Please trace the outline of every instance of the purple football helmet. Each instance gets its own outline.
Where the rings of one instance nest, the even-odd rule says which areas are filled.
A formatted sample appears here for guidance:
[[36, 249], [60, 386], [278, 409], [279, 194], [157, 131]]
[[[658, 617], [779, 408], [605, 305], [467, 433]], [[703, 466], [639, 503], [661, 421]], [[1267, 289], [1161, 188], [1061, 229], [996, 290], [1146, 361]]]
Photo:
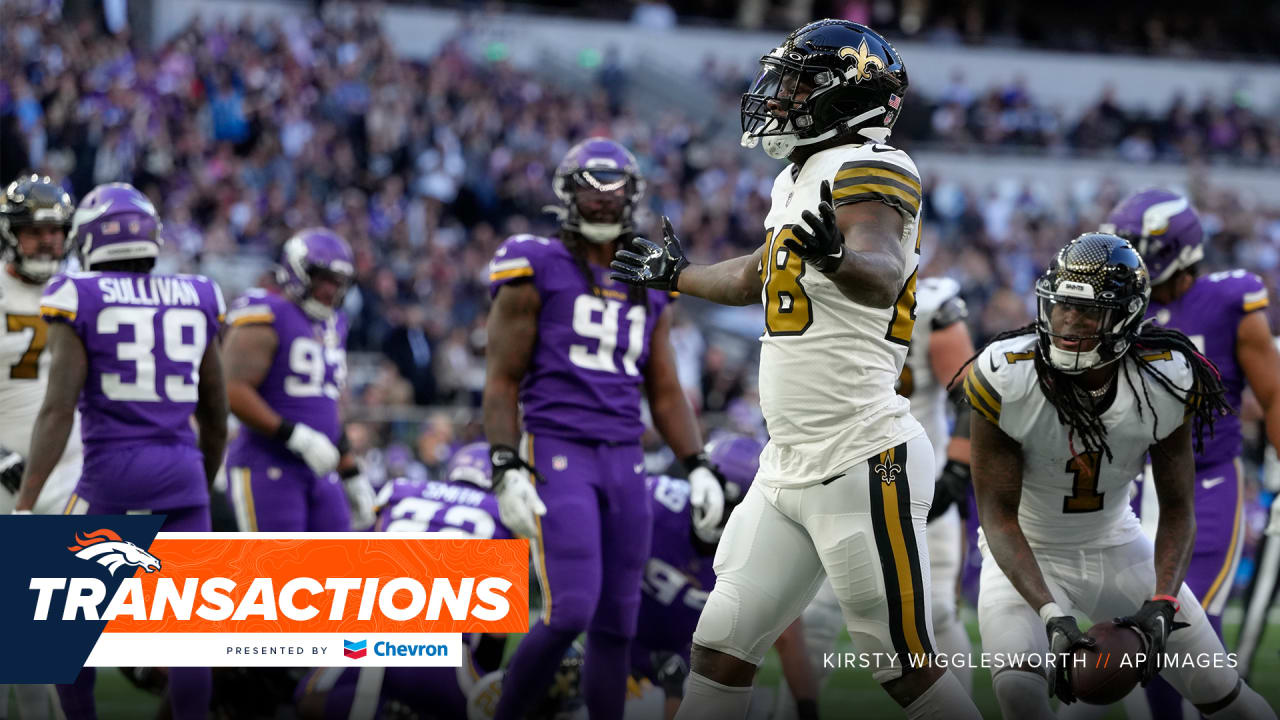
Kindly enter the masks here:
[[1186, 197], [1167, 190], [1147, 189], [1129, 196], [1114, 209], [1100, 229], [1131, 241], [1146, 263], [1153, 284], [1159, 284], [1168, 280], [1179, 270], [1187, 268], [1202, 260], [1204, 233], [1200, 219]]
[[[573, 146], [558, 166], [554, 177], [553, 188], [558, 198], [565, 203], [564, 229], [581, 235], [591, 242], [601, 244], [614, 241], [620, 236], [634, 231], [634, 211], [644, 192], [645, 184], [635, 157], [619, 143], [603, 137], [592, 137]], [[587, 202], [580, 205], [580, 193], [586, 194]]]
[[92, 270], [95, 264], [114, 261], [156, 258], [163, 243], [160, 232], [162, 224], [154, 206], [148, 197], [128, 183], [109, 183], [96, 187], [80, 201], [72, 218], [70, 240], [78, 249], [81, 265], [87, 270]]
[[447, 481], [452, 483], [463, 482], [471, 484], [485, 490], [492, 489], [492, 470], [489, 444], [484, 442], [478, 442], [469, 444], [457, 450], [451, 457], [446, 466], [445, 477]]
[[[276, 271], [276, 279], [284, 294], [300, 306], [307, 315], [317, 320], [327, 320], [332, 316], [334, 309], [341, 306], [346, 292], [354, 277], [354, 258], [351, 248], [343, 238], [331, 230], [317, 227], [301, 230], [288, 239], [283, 246], [281, 259]], [[316, 275], [325, 273], [337, 283], [337, 291], [328, 303], [313, 296]]]
[[724, 492], [725, 510], [721, 524], [709, 530], [694, 529], [697, 537], [704, 542], [712, 544], [718, 542], [732, 509], [744, 499], [758, 471], [760, 454], [764, 446], [760, 442], [748, 436], [729, 432], [724, 432], [713, 435], [705, 448], [710, 463], [716, 467], [724, 478], [723, 488]]

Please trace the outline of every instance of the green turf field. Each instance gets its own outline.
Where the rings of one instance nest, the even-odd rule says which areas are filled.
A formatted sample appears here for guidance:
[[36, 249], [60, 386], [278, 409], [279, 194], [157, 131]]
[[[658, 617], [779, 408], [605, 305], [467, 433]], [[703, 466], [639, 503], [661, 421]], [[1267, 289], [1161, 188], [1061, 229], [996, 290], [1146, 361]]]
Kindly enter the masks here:
[[[868, 672], [859, 670], [837, 670], [830, 677], [821, 694], [821, 711], [824, 718], [856, 717], [862, 720], [905, 717], [901, 711], [873, 681]], [[103, 720], [135, 720], [153, 717], [158, 702], [157, 698], [134, 689], [117, 670], [110, 668], [99, 669], [97, 694], [99, 717]], [[1252, 674], [1254, 687], [1276, 708], [1280, 708], [1280, 627], [1273, 623], [1255, 662]], [[985, 718], [998, 718], [999, 714], [991, 688], [989, 671], [980, 668], [975, 670], [974, 682], [976, 701]], [[763, 685], [776, 685], [781, 677], [777, 657], [771, 654], [761, 668], [759, 682]], [[971, 618], [968, 628], [976, 650], [981, 650], [976, 621]], [[1234, 645], [1238, 624], [1228, 623], [1225, 627], [1228, 645]], [[1124, 712], [1118, 706], [1108, 714], [1107, 718], [1124, 718]], [[838, 650], [850, 650], [846, 637]], [[1239, 617], [1239, 613], [1228, 610], [1228, 617]]]

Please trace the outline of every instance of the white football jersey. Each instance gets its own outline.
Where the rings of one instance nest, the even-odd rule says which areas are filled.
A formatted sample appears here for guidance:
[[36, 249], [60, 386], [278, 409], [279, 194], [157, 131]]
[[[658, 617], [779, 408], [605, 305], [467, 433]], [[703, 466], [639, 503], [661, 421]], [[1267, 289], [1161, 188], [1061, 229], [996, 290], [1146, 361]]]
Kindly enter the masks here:
[[[802, 166], [788, 165], [774, 181], [771, 209], [765, 220], [766, 237], [760, 270], [765, 319], [761, 353], [759, 389], [770, 441], [762, 453], [758, 479], [766, 485], [796, 487], [821, 482], [846, 467], [900, 444], [924, 431], [909, 412], [909, 402], [894, 391], [910, 345], [915, 321], [915, 302], [922, 195], [917, 169], [906, 153], [885, 145], [867, 143], [859, 146], [842, 146], [815, 153]], [[881, 201], [901, 211], [905, 220], [900, 240], [906, 260], [902, 276], [895, 281], [901, 292], [894, 307], [879, 309], [857, 304], [845, 297], [831, 281], [788, 251], [784, 244], [796, 225], [806, 225], [800, 214], [807, 209], [816, 214], [823, 180], [830, 182], [836, 206], [863, 201]]]
[[959, 298], [960, 284], [951, 278], [933, 277], [921, 279], [918, 283], [916, 297], [916, 323], [912, 342], [897, 386], [898, 392], [909, 400], [911, 413], [923, 426], [934, 449], [936, 471], [940, 474], [946, 461], [946, 451], [950, 439], [946, 383], [952, 378], [935, 378], [930, 353], [930, 343], [932, 332], [964, 319], [963, 300]]
[[[1022, 446], [1023, 470], [1019, 525], [1031, 545], [1066, 545], [1104, 547], [1126, 543], [1141, 535], [1141, 528], [1129, 504], [1129, 485], [1141, 474], [1148, 448], [1181, 426], [1188, 412], [1186, 405], [1149, 377], [1140, 377], [1139, 363], [1150, 363], [1180, 389], [1189, 389], [1194, 381], [1191, 366], [1182, 354], [1168, 351], [1124, 358], [1115, 382], [1114, 399], [1101, 415], [1112, 457], [1109, 461], [1101, 452], [1085, 452], [1079, 438], [1073, 438], [1075, 454], [1068, 445], [1068, 431], [1038, 385], [1035, 363], [1036, 337], [1028, 334], [989, 345], [971, 365], [963, 386], [974, 411], [993, 422]], [[1139, 394], [1144, 381], [1150, 404], [1130, 387], [1123, 374], [1127, 372]]]

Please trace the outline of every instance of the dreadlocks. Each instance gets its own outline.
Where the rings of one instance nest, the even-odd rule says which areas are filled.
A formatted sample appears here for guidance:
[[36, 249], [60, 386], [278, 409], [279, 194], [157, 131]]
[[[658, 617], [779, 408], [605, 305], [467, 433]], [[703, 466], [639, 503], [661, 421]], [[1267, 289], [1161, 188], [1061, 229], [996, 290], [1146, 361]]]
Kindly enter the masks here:
[[[1194, 450], [1202, 453], [1206, 434], [1211, 438], [1215, 417], [1234, 413], [1226, 399], [1226, 392], [1217, 369], [1212, 362], [1200, 354], [1189, 338], [1177, 330], [1158, 327], [1148, 322], [1141, 327], [1128, 352], [1145, 356], [1173, 350], [1188, 358], [1194, 381], [1189, 389], [1180, 389], [1151, 362], [1136, 362], [1139, 392], [1131, 375], [1131, 364], [1121, 360], [1120, 373], [1135, 396], [1140, 418], [1144, 401], [1148, 408], [1153, 408], [1148, 388], [1148, 377], [1181, 402], [1194, 419]], [[1106, 429], [1097, 410], [1086, 400], [1087, 394], [1077, 383], [1074, 376], [1051, 367], [1038, 351], [1034, 357], [1039, 387], [1050, 404], [1055, 408], [1059, 421], [1069, 429], [1069, 437], [1079, 437], [1086, 451], [1100, 451], [1111, 461], [1112, 454], [1106, 439]], [[1036, 323], [1031, 324], [996, 335], [987, 345], [1013, 338], [1036, 333]], [[984, 349], [986, 344], [960, 368], [952, 380], [952, 385]], [[1159, 440], [1158, 424], [1153, 430], [1153, 440]]]
[[[569, 251], [577, 267], [593, 294], [597, 296], [601, 294], [581, 246], [582, 240], [576, 233], [566, 232], [561, 235], [561, 240]], [[627, 289], [629, 302], [634, 305], [644, 306], [648, 310], [647, 304], [648, 300], [647, 290], [642, 286], [631, 285]], [[629, 239], [625, 240], [619, 239], [614, 244], [629, 242]]]

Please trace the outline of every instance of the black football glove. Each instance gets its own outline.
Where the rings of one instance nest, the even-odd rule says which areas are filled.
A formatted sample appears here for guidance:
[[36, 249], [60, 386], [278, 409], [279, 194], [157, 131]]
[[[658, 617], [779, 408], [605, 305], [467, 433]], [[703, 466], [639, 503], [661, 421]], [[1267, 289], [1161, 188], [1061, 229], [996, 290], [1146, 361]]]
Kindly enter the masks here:
[[1145, 653], [1146, 661], [1142, 669], [1141, 685], [1145, 687], [1160, 671], [1161, 661], [1169, 634], [1176, 630], [1187, 627], [1187, 623], [1175, 622], [1174, 617], [1178, 609], [1174, 602], [1167, 599], [1153, 599], [1145, 602], [1136, 614], [1113, 620], [1117, 625], [1131, 627], [1141, 632], [1146, 641]]
[[792, 231], [795, 239], [789, 238], [784, 241], [784, 245], [807, 263], [826, 275], [839, 269], [845, 253], [844, 238], [837, 224], [831, 190], [829, 181], [824, 180], [821, 186], [818, 209], [821, 219], [808, 210], [802, 211], [801, 216], [810, 229], [800, 225], [793, 226]]
[[927, 522], [931, 522], [944, 513], [954, 504], [958, 506], [961, 517], [967, 519], [969, 510], [968, 503], [968, 495], [971, 479], [971, 472], [968, 464], [955, 460], [948, 460], [943, 469], [941, 476], [937, 479], [931, 507], [927, 517]]
[[684, 685], [689, 673], [689, 666], [679, 654], [670, 652], [655, 651], [650, 654], [651, 663], [655, 669], [657, 685], [661, 688], [668, 699], [683, 697]]
[[677, 290], [678, 275], [690, 264], [668, 218], [663, 216], [664, 248], [638, 235], [631, 242], [631, 249], [620, 248], [611, 264], [613, 279], [629, 284], [664, 290]]
[[1079, 629], [1076, 617], [1069, 615], [1050, 618], [1046, 625], [1046, 629], [1051, 653], [1056, 656], [1053, 665], [1046, 668], [1049, 697], [1056, 697], [1065, 704], [1070, 704], [1076, 701], [1070, 682], [1069, 668], [1072, 656], [1077, 649], [1091, 647], [1097, 643], [1094, 639], [1087, 636]]
[[25, 469], [25, 458], [19, 453], [0, 448], [0, 485], [15, 494], [19, 491], [22, 476]]

